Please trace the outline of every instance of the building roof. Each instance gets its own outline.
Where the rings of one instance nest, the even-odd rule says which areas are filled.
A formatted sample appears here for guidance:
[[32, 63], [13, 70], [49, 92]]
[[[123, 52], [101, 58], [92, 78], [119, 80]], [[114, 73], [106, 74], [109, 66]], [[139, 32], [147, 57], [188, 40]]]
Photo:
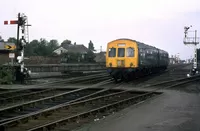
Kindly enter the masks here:
[[71, 44], [61, 44], [60, 48], [61, 47], [62, 47], [66, 49], [70, 46], [74, 46]]
[[55, 52], [57, 50], [64, 49], [62, 48], [66, 49], [66, 52], [77, 53], [85, 54], [89, 52], [90, 52], [94, 53], [82, 44], [76, 45], [78, 44], [65, 44], [60, 46], [55, 50], [52, 52]]
[[91, 52], [89, 49], [82, 44], [80, 45], [70, 45], [72, 44], [65, 46], [59, 46], [56, 50], [62, 47], [63, 48], [67, 50], [67, 52], [80, 53], [84, 53]]
[[53, 51], [54, 52], [58, 50], [62, 50], [60, 49], [65, 50], [67, 51], [67, 49], [66, 49], [61, 46], [58, 47], [58, 48]]

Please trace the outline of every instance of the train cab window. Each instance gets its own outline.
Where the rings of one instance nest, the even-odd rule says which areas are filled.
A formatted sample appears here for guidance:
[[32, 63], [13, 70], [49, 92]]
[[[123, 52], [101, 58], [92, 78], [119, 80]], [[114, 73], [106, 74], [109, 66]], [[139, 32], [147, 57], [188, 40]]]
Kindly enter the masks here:
[[125, 49], [127, 50], [127, 55], [125, 56], [130, 57], [134, 57], [134, 48], [128, 47], [130, 48]]
[[124, 57], [125, 55], [125, 48], [118, 48], [118, 57]]
[[115, 57], [116, 55], [116, 48], [110, 48], [109, 51], [109, 57]]

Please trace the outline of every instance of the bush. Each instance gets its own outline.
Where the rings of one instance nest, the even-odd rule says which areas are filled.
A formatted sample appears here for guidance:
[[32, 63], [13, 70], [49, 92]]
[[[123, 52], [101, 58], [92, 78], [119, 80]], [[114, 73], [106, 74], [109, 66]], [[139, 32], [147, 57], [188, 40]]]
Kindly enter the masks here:
[[2, 68], [1, 66], [0, 71], [0, 84], [12, 84], [13, 80], [12, 76], [12, 72], [11, 69], [7, 68]]

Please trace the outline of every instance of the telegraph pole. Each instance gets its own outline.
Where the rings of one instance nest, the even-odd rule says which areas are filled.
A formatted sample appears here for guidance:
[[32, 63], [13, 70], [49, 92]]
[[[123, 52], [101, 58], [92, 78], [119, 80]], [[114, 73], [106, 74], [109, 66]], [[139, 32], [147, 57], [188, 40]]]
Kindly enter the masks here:
[[[199, 38], [197, 36], [197, 30], [193, 31], [187, 31], [193, 26], [187, 27], [188, 26], [184, 27], [185, 32], [184, 30], [185, 35], [183, 43], [186, 45], [190, 45], [188, 44], [193, 45], [194, 45], [194, 56], [193, 63], [192, 74], [194, 74], [198, 73], [197, 68], [198, 68], [197, 57], [197, 44], [199, 44]], [[194, 37], [187, 37], [188, 32], [194, 32], [194, 34], [195, 32]]]

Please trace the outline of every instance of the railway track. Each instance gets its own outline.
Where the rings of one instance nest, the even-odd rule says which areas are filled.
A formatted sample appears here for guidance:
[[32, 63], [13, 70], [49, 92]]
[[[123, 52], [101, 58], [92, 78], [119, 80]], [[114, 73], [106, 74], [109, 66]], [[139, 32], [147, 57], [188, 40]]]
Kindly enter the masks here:
[[79, 85], [92, 84], [96, 84], [96, 83], [110, 79], [111, 79], [110, 76], [105, 76], [107, 77], [95, 78], [93, 79], [88, 81], [84, 81], [78, 82]]
[[[196, 77], [187, 78], [174, 81], [174, 84], [170, 83], [173, 81], [164, 82], [153, 85], [151, 86], [156, 86], [168, 83], [172, 84], [164, 87], [158, 87], [148, 92], [143, 92], [139, 94], [138, 95], [134, 89], [127, 90], [123, 90], [113, 93], [108, 94], [103, 92], [108, 90], [109, 89], [100, 90], [98, 91], [104, 93], [98, 97], [98, 93], [92, 97], [85, 97], [85, 99], [81, 99], [62, 104], [40, 111], [25, 115], [17, 119], [12, 120], [1, 124], [0, 126], [2, 130], [18, 130], [16, 129], [25, 130], [35, 131], [40, 130], [60, 130], [63, 126], [61, 125], [65, 125], [64, 127], [66, 130], [70, 127], [70, 129], [73, 127], [69, 126], [70, 125], [77, 126], [77, 121], [79, 125], [80, 124], [86, 120], [89, 121], [97, 115], [103, 113], [104, 115], [110, 113], [110, 111], [115, 111], [120, 109], [129, 105], [138, 103], [146, 99], [153, 97], [153, 96], [161, 94], [159, 91], [162, 89], [167, 89], [179, 86], [188, 83], [195, 81], [200, 80], [199, 76], [194, 76]], [[134, 95], [130, 95], [132, 91]]]
[[[6, 107], [7, 106], [11, 106], [17, 103], [22, 103], [46, 97], [51, 96], [64, 92], [66, 92], [66, 90], [59, 89], [55, 89], [55, 87], [52, 87], [48, 86], [48, 88], [40, 89], [42, 88], [23, 89], [19, 90], [5, 91], [0, 93], [0, 101], [1, 103], [0, 108]], [[106, 76], [108, 75], [98, 75], [100, 76], [96, 77], [92, 80], [89, 80], [92, 78], [88, 77], [84, 77], [86, 78], [80, 80], [81, 81], [80, 83], [84, 83], [82, 82], [88, 83], [93, 83], [93, 84], [110, 78]], [[77, 83], [79, 80], [80, 79], [75, 79], [68, 82], [69, 83]], [[71, 90], [73, 89], [69, 89], [67, 90]]]
[[43, 98], [52, 96], [60, 94], [66, 92], [70, 91], [75, 90], [75, 88], [73, 89], [67, 88], [69, 89], [60, 89], [50, 88], [48, 89], [28, 89], [24, 91], [20, 92], [19, 91], [19, 95], [16, 94], [16, 95], [0, 99], [1, 104], [0, 107], [0, 108], [4, 108], [10, 106], [16, 105], [18, 102], [18, 104], [27, 102], [33, 100], [35, 100]]
[[46, 84], [41, 84], [38, 86], [43, 87], [45, 85], [49, 85], [47, 86], [51, 85], [62, 84], [70, 83], [74, 83], [82, 81], [86, 81], [99, 78], [104, 77], [108, 77], [109, 75], [107, 73], [103, 72], [104, 73], [96, 74], [88, 75], [83, 77], [83, 76], [68, 78], [70, 79], [59, 80], [54, 82], [44, 83]]
[[[59, 100], [54, 106], [52, 103], [49, 103], [50, 107], [44, 108], [39, 108], [39, 110], [33, 110], [30, 112], [25, 110], [25, 112], [27, 113], [23, 114], [24, 108], [23, 105], [20, 107], [15, 108], [11, 109], [11, 110], [15, 112], [14, 114], [8, 114], [13, 117], [9, 118], [5, 118], [5, 116], [1, 121], [1, 127], [4, 128], [10, 127], [10, 124], [16, 123], [15, 119], [23, 123], [21, 120], [24, 119], [22, 120], [29, 118], [35, 119], [35, 115], [36, 117], [38, 113], [41, 115], [43, 115], [39, 113], [46, 113], [41, 111], [47, 111], [55, 108], [60, 106], [60, 108], [61, 108], [67, 104], [69, 105], [70, 104], [78, 102], [76, 101], [80, 102], [84, 100], [86, 100], [90, 98], [92, 99], [94, 98], [98, 98], [99, 94], [100, 96], [104, 96], [112, 94], [112, 93], [114, 94], [117, 92], [113, 93], [112, 91], [108, 90], [111, 89], [111, 88], [108, 89], [100, 89], [101, 90], [96, 89], [91, 89], [93, 90], [95, 90], [95, 92], [93, 92], [81, 97], [73, 99], [69, 101], [64, 101], [60, 103], [59, 104]], [[48, 94], [49, 91], [51, 95], [51, 90], [55, 90], [53, 89], [45, 89], [34, 92], [28, 92], [30, 93], [24, 92], [24, 96], [26, 96], [29, 98], [27, 94], [30, 94], [30, 96], [38, 93], [39, 95], [40, 93], [42, 94], [46, 92]], [[11, 102], [16, 97], [20, 98], [19, 95], [17, 96], [10, 97], [8, 98], [3, 100], [1, 100], [5, 102], [10, 100]], [[84, 78], [85, 80], [86, 81], [82, 80], [82, 82], [81, 80], [82, 84], [87, 83], [86, 80], [91, 80], [92, 77], [95, 77], [93, 76], [88, 78], [89, 77]], [[75, 81], [71, 83], [81, 82], [80, 81], [80, 79], [71, 79]], [[23, 109], [23, 111], [19, 113], [18, 111], [16, 114], [15, 110], [20, 109], [20, 108]], [[101, 75], [103, 76], [100, 75], [99, 79], [105, 80], [105, 76]], [[160, 84], [158, 83], [150, 86], [156, 86], [164, 84], [164, 83]], [[98, 81], [98, 79], [94, 79], [96, 80], [92, 80], [92, 82]], [[33, 105], [39, 105], [37, 104], [32, 104], [30, 103], [31, 107]], [[9, 109], [5, 112], [10, 112], [10, 109]], [[40, 101], [38, 102], [42, 105]], [[165, 84], [167, 84], [167, 80], [166, 82]], [[92, 90], [90, 89], [88, 89], [88, 90]], [[34, 114], [35, 112], [36, 114], [36, 115]], [[75, 88], [74, 90], [76, 91]], [[96, 74], [95, 76], [97, 76]], [[181, 79], [180, 81], [182, 81]], [[189, 80], [188, 82], [190, 82]], [[169, 81], [168, 83], [170, 83]], [[79, 90], [78, 88], [77, 90]], [[69, 92], [71, 92], [70, 90]], [[2, 113], [4, 114], [6, 113]], [[177, 83], [177, 80], [176, 81]], [[184, 82], [183, 83], [184, 85]], [[72, 91], [73, 93], [73, 90]], [[48, 106], [48, 103], [47, 104]]]
[[99, 77], [87, 78], [89, 79], [86, 78], [79, 80], [70, 81], [69, 84], [78, 84], [76, 83], [83, 85], [81, 84], [86, 84], [90, 83], [91, 85], [91, 83], [95, 84], [102, 81], [110, 79], [110, 77], [107, 73], [107, 75], [97, 76]]
[[[111, 82], [113, 82], [110, 80], [108, 80], [103, 82], [92, 86], [93, 88], [86, 87], [84, 88], [75, 89], [49, 89], [43, 90], [39, 92], [34, 92], [30, 94], [26, 94], [23, 96], [21, 96], [24, 99], [30, 96], [31, 99], [33, 99], [31, 96], [35, 95], [34, 99], [35, 98], [40, 98], [29, 101], [25, 102], [18, 103], [20, 104], [15, 104], [11, 106], [4, 106], [6, 107], [1, 106], [0, 113], [0, 123], [16, 118], [22, 115], [26, 114], [40, 110], [52, 107], [53, 106], [68, 102], [69, 102], [72, 100], [78, 99], [86, 96], [90, 96], [101, 89], [94, 88], [95, 87], [102, 86]], [[55, 93], [56, 90], [58, 94], [56, 94], [49, 96], [43, 98], [41, 94], [48, 93], [53, 94], [51, 93]], [[12, 100], [16, 99], [16, 98], [20, 97], [20, 96], [16, 96], [11, 98], [6, 98], [6, 100], [4, 100], [4, 104], [5, 103], [8, 105], [7, 101], [11, 99]], [[61, 93], [62, 92], [59, 93], [60, 90], [63, 92]]]
[[[101, 107], [104, 107], [120, 101], [138, 96], [145, 93], [146, 92], [135, 92], [137, 91], [130, 92], [117, 90], [116, 92], [113, 92], [109, 94], [105, 94], [104, 92], [104, 95], [93, 98], [88, 99], [79, 101], [78, 102], [74, 102], [70, 104], [66, 104], [65, 107], [48, 111], [39, 112], [41, 113], [33, 116], [38, 119], [34, 120], [28, 120], [29, 122], [27, 123], [18, 125], [15, 129], [15, 127], [10, 130], [18, 130], [16, 129], [25, 130], [37, 130], [41, 127], [43, 131], [43, 127], [40, 126], [46, 126], [55, 122], [57, 123], [59, 118], [59, 121], [64, 119], [66, 120], [71, 119], [74, 117], [79, 116], [84, 113], [93, 110], [104, 109]], [[35, 125], [39, 125], [36, 127], [35, 129]], [[40, 116], [40, 117], [37, 116], [41, 115]], [[26, 119], [22, 120], [25, 121], [25, 120]]]
[[187, 78], [186, 75], [189, 71], [190, 70], [184, 69], [182, 68], [189, 65], [173, 65], [175, 66], [171, 66], [166, 70], [160, 73], [158, 73], [147, 76], [137, 79], [133, 80], [132, 82], [132, 86], [135, 87], [139, 87], [143, 86], [152, 85], [152, 84], [160, 82], [165, 81], [173, 80], [179, 78], [177, 79], [182, 79]]
[[136, 87], [133, 89], [139, 88], [137, 89], [141, 89], [152, 88], [150, 89], [157, 88], [164, 88], [168, 86], [177, 85], [175, 84], [181, 85], [182, 82], [184, 84], [199, 80], [200, 75], [197, 75], [195, 76], [187, 78], [189, 77], [181, 78], [180, 78], [169, 80], [168, 80], [157, 82], [156, 81], [149, 83], [148, 84], [144, 83], [143, 84], [138, 86], [139, 85], [133, 86], [131, 85], [133, 84], [129, 85], [127, 83], [126, 88], [130, 88], [130, 89], [134, 87]]
[[[102, 73], [98, 74], [94, 74], [86, 76], [83, 77], [83, 76], [69, 78], [67, 79], [54, 81], [52, 82], [45, 83], [33, 85], [26, 86], [29, 88], [27, 89], [42, 88], [40, 89], [45, 88], [47, 87], [48, 88], [52, 86], [56, 86], [57, 84], [61, 85], [71, 83], [69, 82], [75, 83], [81, 81], [87, 81], [91, 80], [95, 78], [106, 77], [108, 77], [108, 74], [106, 73]], [[2, 95], [6, 96], [10, 96], [11, 95], [15, 92], [17, 93], [28, 90], [24, 88], [22, 89], [8, 89], [10, 90], [6, 91], [7, 88], [1, 88], [0, 86], [1, 91], [0, 89], [0, 99]]]

